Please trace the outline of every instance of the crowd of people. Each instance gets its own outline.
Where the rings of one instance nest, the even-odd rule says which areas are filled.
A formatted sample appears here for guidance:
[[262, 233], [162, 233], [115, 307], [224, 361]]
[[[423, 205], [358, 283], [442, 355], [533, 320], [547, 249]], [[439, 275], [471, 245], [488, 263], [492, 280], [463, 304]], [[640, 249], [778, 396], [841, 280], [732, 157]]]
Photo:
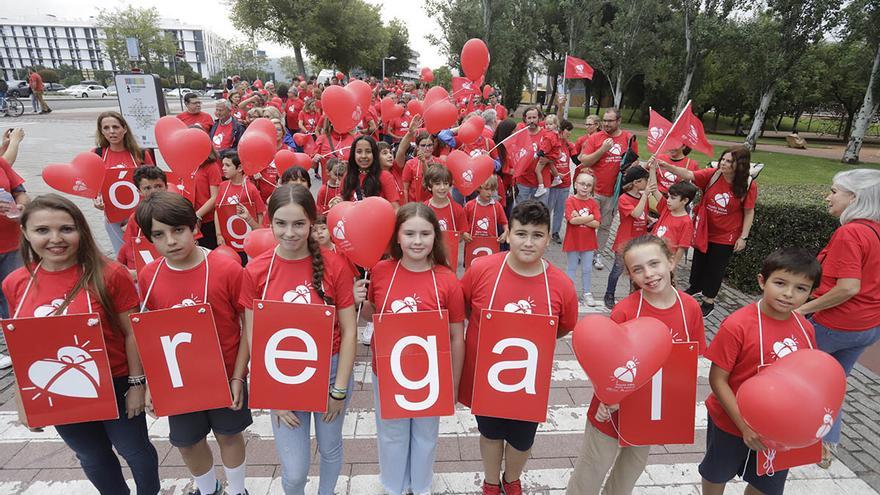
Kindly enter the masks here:
[[[371, 81], [374, 103], [354, 130], [340, 134], [321, 109], [322, 84], [298, 79], [289, 86], [232, 77], [213, 117], [202, 111], [198, 95], [187, 94], [180, 120], [209, 134], [214, 148], [182, 194], [149, 150], [140, 148], [119, 112], [103, 112], [97, 119], [95, 152], [109, 168], [131, 168], [141, 200], [128, 221], [104, 221], [117, 260], [103, 256], [82, 211], [63, 195], [47, 194], [30, 198], [14, 166], [24, 134], [20, 129], [4, 133], [0, 163], [0, 271], [3, 281], [2, 318], [98, 312], [105, 335], [120, 414], [119, 419], [57, 426], [61, 438], [74, 450], [88, 478], [102, 494], [129, 493], [114, 448], [128, 463], [140, 495], [159, 491], [158, 460], [145, 426], [151, 400], [128, 316], [133, 312], [171, 308], [189, 301], [211, 304], [233, 403], [232, 407], [169, 416], [170, 438], [194, 478], [195, 494], [223, 493], [206, 435], [215, 433], [229, 494], [246, 494], [244, 431], [252, 422], [247, 385], [255, 299], [286, 301], [289, 291], [307, 288], [301, 301], [336, 307], [327, 413], [272, 410], [272, 424], [285, 494], [303, 494], [308, 477], [312, 421], [320, 459], [319, 494], [332, 494], [344, 460], [342, 425], [351, 396], [359, 319], [369, 323], [371, 314], [398, 313], [394, 303], [406, 298], [418, 312], [446, 311], [457, 402], [471, 406], [482, 312], [528, 301], [525, 313], [554, 316], [556, 338], [573, 331], [580, 312], [600, 305], [592, 295], [591, 272], [611, 267], [603, 302], [616, 323], [651, 315], [668, 325], [676, 341], [695, 342], [711, 363], [706, 456], [700, 465], [704, 494], [722, 494], [726, 482], [743, 473], [753, 493], [782, 494], [788, 470], [758, 477], [754, 452], [765, 449], [760, 438], [743, 420], [734, 396], [739, 386], [778, 354], [759, 345], [797, 334], [801, 347], [819, 347], [834, 356], [849, 373], [860, 354], [880, 336], [880, 170], [857, 169], [836, 174], [826, 202], [841, 224], [818, 257], [795, 248], [781, 248], [755, 269], [764, 297], [732, 313], [707, 345], [703, 319], [711, 313], [730, 257], [746, 247], [754, 217], [758, 185], [749, 177], [750, 155], [744, 147], [723, 150], [717, 168], [701, 168], [684, 146], [639, 162], [635, 136], [620, 128], [619, 109], [585, 119], [587, 134], [571, 143], [572, 122], [527, 106], [520, 121], [500, 116], [495, 98], [458, 100], [461, 123], [478, 114], [486, 125], [478, 139], [464, 143], [458, 125], [431, 135], [418, 113], [383, 120], [380, 101], [387, 97], [404, 105], [424, 96], [425, 87], [393, 80]], [[648, 461], [649, 446], [618, 446], [617, 406], [592, 398], [583, 446], [569, 484], [569, 494], [630, 494]], [[380, 480], [387, 493], [431, 493], [440, 418], [383, 419], [374, 357], [373, 384]], [[397, 212], [387, 256], [370, 270], [369, 279], [333, 245], [326, 216], [336, 204], [377, 196], [386, 199]], [[522, 494], [521, 479], [539, 423], [476, 415], [484, 471], [483, 494]], [[292, 166], [280, 173], [273, 163], [256, 174], [246, 174], [236, 148], [246, 128], [260, 117], [276, 127], [276, 147], [309, 154], [311, 167]], [[492, 158], [494, 173], [469, 196], [457, 190], [445, 158], [455, 149]], [[256, 257], [249, 256], [227, 225], [230, 218], [270, 229], [278, 245]], [[462, 245], [484, 237], [498, 242], [497, 253], [473, 260], [464, 272], [457, 249], [444, 242], [444, 231], [459, 231]], [[690, 286], [680, 291], [672, 281], [683, 257], [693, 247]], [[825, 441], [822, 462], [827, 468], [840, 434], [840, 416]], [[503, 144], [518, 133], [527, 137], [524, 161]], [[568, 257], [564, 269], [544, 260], [553, 243]], [[135, 246], [153, 248], [157, 259], [139, 264]], [[619, 299], [615, 291], [624, 272], [634, 289]], [[238, 260], [219, 252], [221, 245], [235, 249]], [[368, 344], [376, 338], [367, 331], [359, 337]], [[106, 207], [100, 196], [93, 207]]]

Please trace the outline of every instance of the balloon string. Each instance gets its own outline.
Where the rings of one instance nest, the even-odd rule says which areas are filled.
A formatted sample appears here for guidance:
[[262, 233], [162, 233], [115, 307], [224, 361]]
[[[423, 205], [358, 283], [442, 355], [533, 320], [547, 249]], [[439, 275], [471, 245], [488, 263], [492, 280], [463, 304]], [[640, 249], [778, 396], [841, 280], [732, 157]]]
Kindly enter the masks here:
[[620, 441], [624, 442], [625, 443], [629, 446], [639, 446], [637, 445], [632, 443], [623, 438], [618, 428], [615, 424], [613, 418], [613, 414], [609, 413], [610, 416], [609, 421], [611, 424]]
[[[357, 315], [356, 316], [356, 321], [360, 321], [361, 310], [363, 306], [363, 302], [358, 305]], [[369, 270], [365, 270], [363, 280], [368, 280], [369, 276]]]
[[513, 133], [509, 136], [498, 143], [491, 149], [490, 149], [488, 153], [490, 153], [496, 149], [503, 144], [503, 143], [512, 138], [518, 134], [529, 129], [529, 128], [530, 127], [526, 126], [524, 128], [517, 131]]
[[351, 146], [347, 146], [332, 151], [328, 153], [315, 155], [321, 158], [332, 155], [338, 152], [344, 151], [351, 148]]
[[773, 464], [776, 454], [776, 449], [767, 449], [763, 451], [763, 452], [766, 457], [766, 459], [762, 467], [764, 468], [766, 476], [771, 477], [775, 475], [775, 470]]

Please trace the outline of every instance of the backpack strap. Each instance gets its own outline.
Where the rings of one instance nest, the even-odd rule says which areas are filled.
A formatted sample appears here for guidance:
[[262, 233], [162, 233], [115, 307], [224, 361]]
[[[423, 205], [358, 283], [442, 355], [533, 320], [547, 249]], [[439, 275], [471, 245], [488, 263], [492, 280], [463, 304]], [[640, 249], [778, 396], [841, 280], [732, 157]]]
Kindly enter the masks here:
[[96, 147], [93, 152], [100, 157], [104, 158], [103, 157], [103, 149], [100, 147]]

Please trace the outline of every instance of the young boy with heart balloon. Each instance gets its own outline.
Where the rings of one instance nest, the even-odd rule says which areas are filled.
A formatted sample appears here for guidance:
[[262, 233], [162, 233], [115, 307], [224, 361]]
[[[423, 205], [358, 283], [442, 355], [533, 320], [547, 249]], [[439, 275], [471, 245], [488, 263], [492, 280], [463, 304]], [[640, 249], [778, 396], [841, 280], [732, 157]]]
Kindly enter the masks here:
[[[702, 478], [702, 493], [706, 495], [722, 495], [727, 482], [739, 475], [749, 484], [746, 493], [760, 493], [766, 495], [779, 495], [783, 493], [788, 470], [777, 470], [772, 475], [757, 475], [757, 455], [767, 449], [761, 438], [743, 419], [736, 398], [737, 391], [744, 382], [778, 359], [798, 350], [816, 347], [814, 328], [811, 323], [794, 310], [804, 304], [821, 279], [821, 266], [813, 255], [802, 249], [784, 248], [771, 253], [764, 261], [757, 279], [763, 293], [762, 299], [737, 310], [724, 320], [705, 355], [712, 363], [708, 380], [713, 391], [706, 400], [708, 419], [706, 453], [699, 467]], [[777, 400], [787, 400], [783, 395]], [[777, 418], [783, 423], [787, 418]]]
[[[3, 280], [2, 288], [15, 318], [24, 318], [89, 313], [98, 313], [110, 365], [119, 413], [118, 419], [55, 426], [58, 434], [76, 454], [88, 478], [100, 493], [129, 493], [128, 489], [115, 452], [125, 459], [131, 469], [138, 491], [142, 493], [157, 493], [160, 489], [157, 452], [149, 440], [144, 412], [145, 402], [145, 378], [128, 315], [138, 308], [137, 290], [126, 268], [101, 254], [83, 214], [72, 201], [55, 194], [46, 194], [33, 199], [24, 209], [21, 216], [21, 249], [24, 265]], [[27, 419], [20, 408], [18, 418], [27, 427]]]
[[[432, 209], [421, 203], [407, 203], [398, 210], [390, 248], [391, 259], [381, 261], [372, 268], [368, 290], [366, 280], [356, 282], [355, 296], [356, 302], [367, 301], [362, 312], [368, 316], [372, 314], [430, 312], [447, 311], [454, 387], [457, 391], [464, 358], [464, 328], [465, 311], [461, 288], [455, 274], [449, 267], [440, 225]], [[430, 494], [439, 430], [439, 416], [395, 419], [382, 419], [379, 389], [382, 385], [377, 376], [377, 357], [374, 351], [372, 365], [374, 372], [372, 379], [376, 411], [377, 437], [381, 483], [388, 493]], [[382, 331], [381, 320], [376, 324], [373, 339]]]
[[[629, 277], [638, 289], [618, 303], [611, 312], [611, 320], [621, 323], [642, 317], [654, 317], [668, 326], [674, 342], [697, 342], [701, 351], [706, 348], [704, 324], [699, 304], [692, 297], [672, 286], [673, 256], [665, 242], [654, 236], [643, 235], [629, 241], [622, 251], [622, 257]], [[650, 446], [619, 446], [619, 404], [603, 404], [594, 393], [591, 399], [583, 446], [567, 489], [568, 495], [598, 495], [605, 479], [605, 494], [630, 494], [647, 464]]]
[[[168, 192], [158, 192], [140, 202], [136, 212], [136, 222], [162, 257], [141, 269], [138, 281], [141, 291], [141, 311], [157, 310], [197, 304], [209, 304], [213, 315], [233, 402], [230, 407], [169, 416], [169, 442], [179, 450], [201, 494], [220, 494], [221, 486], [215, 475], [213, 456], [206, 437], [212, 430], [219, 446], [227, 481], [226, 494], [245, 495], [245, 443], [242, 433], [253, 421], [247, 402], [245, 382], [249, 358], [247, 339], [242, 336], [241, 318], [243, 309], [238, 302], [242, 277], [242, 267], [228, 256], [197, 246], [194, 235], [198, 230], [198, 219], [193, 205], [180, 195]], [[151, 404], [147, 391], [147, 408]]]
[[282, 472], [282, 483], [285, 493], [303, 493], [307, 482], [310, 462], [310, 425], [314, 415], [315, 435], [321, 460], [320, 469], [319, 493], [332, 493], [341, 470], [343, 446], [342, 429], [353, 377], [352, 372], [356, 348], [356, 316], [352, 292], [353, 274], [347, 262], [340, 256], [320, 247], [313, 235], [317, 216], [316, 205], [308, 189], [297, 185], [280, 185], [269, 198], [268, 211], [272, 232], [278, 243], [277, 247], [251, 260], [244, 272], [239, 302], [245, 309], [245, 331], [251, 343], [253, 336], [254, 300], [284, 301], [294, 304], [328, 304], [336, 307], [336, 323], [334, 327], [330, 376], [331, 389], [327, 397], [327, 413], [273, 410], [271, 421]]
[[[562, 337], [574, 328], [578, 314], [577, 296], [572, 282], [562, 271], [542, 258], [550, 242], [550, 212], [544, 204], [536, 200], [527, 200], [514, 207], [510, 218], [509, 251], [475, 259], [461, 281], [466, 306], [469, 316], [465, 360], [459, 392], [459, 400], [470, 408], [474, 393], [475, 369], [482, 313], [485, 309], [532, 315], [545, 315], [553, 317], [557, 337]], [[507, 495], [522, 495], [520, 479], [536, 435], [538, 423], [534, 422], [482, 416], [476, 416], [480, 437], [480, 447], [484, 470], [483, 494], [498, 495], [503, 492]], [[524, 336], [535, 328], [517, 328]]]

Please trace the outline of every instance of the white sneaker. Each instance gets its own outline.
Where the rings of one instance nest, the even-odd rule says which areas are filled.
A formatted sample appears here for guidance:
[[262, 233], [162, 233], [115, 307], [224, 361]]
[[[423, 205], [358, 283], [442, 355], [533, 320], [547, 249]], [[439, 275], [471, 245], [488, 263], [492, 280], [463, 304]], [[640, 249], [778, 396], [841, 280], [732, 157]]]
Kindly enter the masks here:
[[591, 293], [584, 293], [583, 298], [584, 304], [590, 307], [594, 307], [596, 306], [596, 302], [593, 297]]
[[367, 346], [371, 346], [371, 340], [374, 330], [374, 326], [372, 322], [368, 322], [364, 327], [362, 331], [359, 336], [359, 343]]
[[8, 368], [12, 366], [12, 363], [11, 359], [8, 355], [4, 354], [0, 354], [0, 369], [4, 369]]
[[557, 176], [558, 177], [555, 177], [551, 183], [550, 187], [554, 187], [562, 183], [562, 181], [561, 177]]
[[535, 199], [544, 195], [548, 192], [546, 187], [543, 185], [539, 185], [535, 193]]
[[602, 270], [605, 268], [600, 255], [596, 255], [593, 261], [593, 266], [598, 270]]

